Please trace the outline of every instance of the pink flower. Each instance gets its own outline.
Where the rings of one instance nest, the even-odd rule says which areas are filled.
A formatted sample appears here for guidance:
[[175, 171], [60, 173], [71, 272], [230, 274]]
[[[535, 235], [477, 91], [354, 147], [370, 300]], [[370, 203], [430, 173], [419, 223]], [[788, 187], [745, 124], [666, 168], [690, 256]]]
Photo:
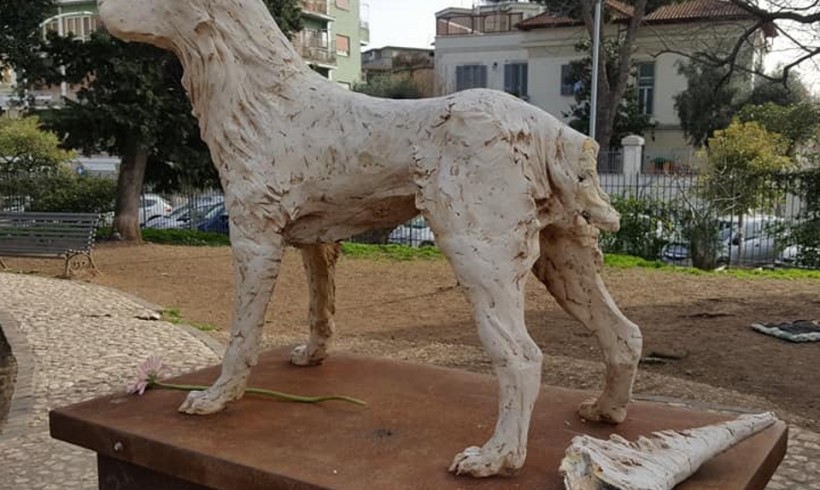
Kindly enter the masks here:
[[160, 372], [164, 367], [164, 366], [160, 358], [155, 356], [150, 356], [147, 360], [142, 363], [138, 368], [137, 378], [128, 386], [127, 391], [130, 394], [135, 394], [142, 395], [148, 387], [157, 381]]

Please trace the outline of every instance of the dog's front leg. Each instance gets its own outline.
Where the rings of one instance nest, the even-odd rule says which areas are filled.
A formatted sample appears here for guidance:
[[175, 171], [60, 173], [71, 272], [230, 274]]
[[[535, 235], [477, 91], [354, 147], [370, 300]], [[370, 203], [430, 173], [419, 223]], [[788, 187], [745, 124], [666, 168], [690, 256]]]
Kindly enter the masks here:
[[[451, 244], [448, 236], [439, 240], [455, 271], [473, 307], [480, 339], [492, 362], [499, 384], [498, 420], [492, 437], [481, 447], [469, 447], [455, 457], [450, 467], [450, 472], [482, 478], [498, 474], [507, 475], [516, 473], [524, 463], [527, 451], [527, 441], [531, 415], [539, 391], [543, 354], [526, 330], [524, 314], [524, 284], [529, 268], [534, 261], [537, 246], [521, 234], [511, 233], [493, 240], [463, 242], [465, 238], [457, 238], [458, 244]], [[462, 250], [471, 250], [466, 255]]]
[[[240, 233], [237, 227], [232, 227], [231, 232], [235, 271], [235, 310], [231, 335], [223, 362], [221, 375], [213, 385], [205, 391], [192, 391], [178, 410], [190, 414], [210, 414], [222, 410], [228, 402], [238, 399], [243, 395], [251, 367], [257, 363], [260, 338], [266, 310], [272, 295], [279, 272], [284, 248], [284, 241], [280, 235], [271, 233], [255, 235], [252, 239]], [[266, 242], [256, 241], [262, 239]]]
[[640, 358], [642, 345], [642, 336], [639, 327], [624, 316], [609, 293], [600, 274], [602, 266], [602, 256], [597, 244], [597, 231], [586, 225], [580, 225], [569, 229], [547, 228], [541, 234], [541, 256], [532, 271], [543, 282], [562, 308], [596, 334], [607, 369], [603, 393], [598, 398], [584, 402], [578, 411], [585, 420], [619, 423], [625, 419]]

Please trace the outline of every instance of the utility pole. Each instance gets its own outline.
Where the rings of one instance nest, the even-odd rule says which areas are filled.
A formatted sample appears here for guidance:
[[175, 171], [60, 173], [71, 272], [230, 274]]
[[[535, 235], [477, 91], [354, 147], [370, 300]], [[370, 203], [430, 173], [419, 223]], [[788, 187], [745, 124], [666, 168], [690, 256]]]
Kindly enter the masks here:
[[598, 94], [599, 84], [599, 68], [601, 41], [602, 0], [595, 0], [594, 23], [592, 53], [592, 70], [590, 111], [589, 134], [591, 138], [596, 139]]

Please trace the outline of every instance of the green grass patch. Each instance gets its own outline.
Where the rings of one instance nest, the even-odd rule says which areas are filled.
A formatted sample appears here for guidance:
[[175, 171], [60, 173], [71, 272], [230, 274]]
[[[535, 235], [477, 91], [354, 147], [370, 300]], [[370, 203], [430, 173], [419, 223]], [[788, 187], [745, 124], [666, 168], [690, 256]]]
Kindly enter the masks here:
[[189, 230], [162, 230], [147, 228], [142, 230], [142, 238], [145, 242], [170, 245], [193, 246], [230, 246], [229, 236], [218, 233], [212, 233]]
[[206, 332], [217, 330], [220, 328], [217, 325], [206, 322], [196, 322], [188, 321], [183, 317], [179, 308], [171, 307], [172, 308], [167, 308], [161, 311], [161, 319], [174, 325], [187, 324], [201, 331]]
[[722, 270], [706, 271], [691, 267], [676, 266], [657, 261], [653, 261], [631, 256], [614, 254], [606, 254], [604, 260], [606, 266], [614, 268], [632, 268], [636, 267], [650, 269], [658, 269], [671, 272], [694, 275], [719, 276], [729, 276], [739, 278], [759, 278], [791, 280], [820, 279], [820, 271], [816, 270], [795, 269], [789, 268], [761, 269], [734, 267]]
[[178, 308], [167, 308], [160, 312], [162, 320], [170, 323], [176, 325], [180, 324], [184, 322], [181, 312]]
[[[164, 230], [148, 228], [144, 228], [140, 231], [144, 242], [168, 245], [191, 246], [230, 246], [230, 240], [228, 235], [217, 233], [212, 233], [181, 229], [177, 230]], [[96, 238], [99, 241], [105, 241], [111, 238], [111, 227], [102, 227], [97, 229]]]
[[346, 242], [342, 244], [342, 253], [347, 257], [358, 259], [374, 259], [404, 261], [441, 259], [443, 256], [437, 247], [425, 247], [415, 248], [407, 246], [394, 244], [382, 245], [377, 245], [353, 243]]
[[674, 269], [674, 267], [659, 261], [654, 261], [634, 256], [614, 254], [605, 254], [604, 259], [605, 266], [616, 268], [632, 268], [636, 267], [658, 269]]
[[191, 326], [201, 331], [206, 332], [214, 331], [220, 328], [216, 325], [211, 323], [203, 322], [190, 322]]

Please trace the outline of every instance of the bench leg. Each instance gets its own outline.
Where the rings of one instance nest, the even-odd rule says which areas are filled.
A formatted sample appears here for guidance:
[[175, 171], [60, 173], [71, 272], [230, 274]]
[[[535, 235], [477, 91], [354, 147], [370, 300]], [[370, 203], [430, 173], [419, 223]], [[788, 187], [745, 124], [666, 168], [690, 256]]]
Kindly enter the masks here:
[[100, 273], [90, 253], [83, 251], [78, 252], [73, 252], [66, 255], [64, 277], [69, 278], [73, 276], [79, 270], [86, 267], [90, 268], [93, 274], [97, 275]]
[[7, 270], [9, 269], [8, 267], [2, 259], [0, 259], [0, 267], [1, 265], [3, 270]]
[[98, 276], [102, 274], [101, 272], [96, 265], [96, 264], [93, 258], [93, 256], [89, 251], [88, 256], [91, 268], [91, 272], [96, 276]]

